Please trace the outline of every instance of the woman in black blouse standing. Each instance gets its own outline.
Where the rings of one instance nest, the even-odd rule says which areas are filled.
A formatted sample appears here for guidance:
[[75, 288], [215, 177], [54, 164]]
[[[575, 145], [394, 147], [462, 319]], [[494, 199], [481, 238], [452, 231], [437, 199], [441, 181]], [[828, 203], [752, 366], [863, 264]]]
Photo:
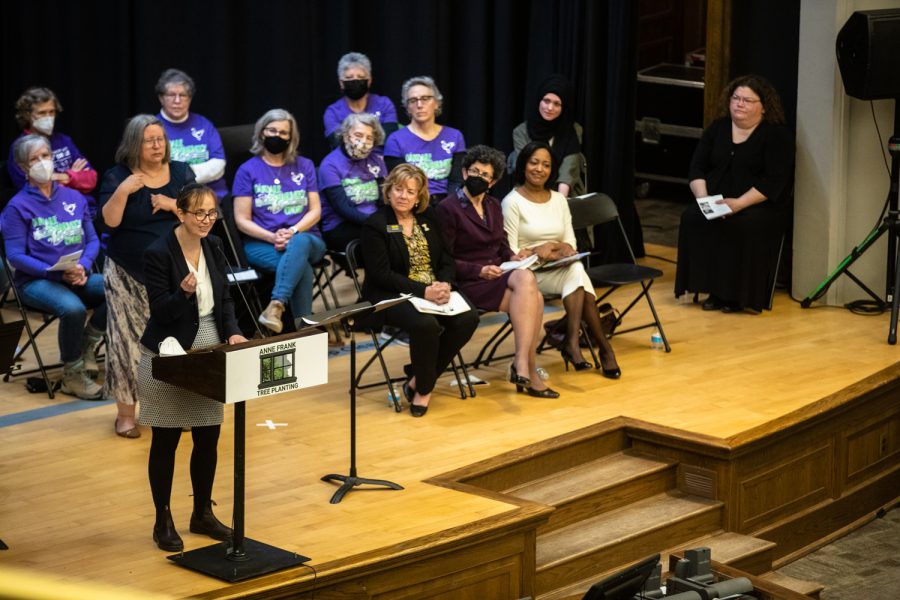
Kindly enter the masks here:
[[723, 91], [721, 98], [721, 117], [706, 129], [694, 154], [689, 174], [691, 192], [698, 198], [721, 194], [724, 198], [717, 203], [727, 205], [733, 212], [721, 218], [708, 221], [696, 203], [683, 212], [680, 226], [675, 294], [679, 296], [686, 292], [709, 293], [702, 309], [728, 312], [747, 311], [757, 313], [768, 306], [780, 241], [790, 209], [789, 202], [794, 160], [794, 147], [791, 134], [784, 124], [784, 114], [777, 92], [764, 78], [750, 74], [731, 81]]
[[177, 224], [175, 199], [183, 186], [194, 180], [194, 175], [187, 163], [170, 161], [170, 148], [163, 126], [157, 117], [144, 114], [133, 117], [126, 126], [116, 157], [117, 164], [104, 174], [99, 195], [100, 212], [109, 234], [104, 272], [105, 291], [108, 309], [107, 328], [107, 362], [102, 397], [116, 400], [118, 411], [115, 426], [116, 435], [128, 438], [141, 437], [135, 422], [135, 402], [138, 396], [137, 376], [140, 359], [140, 340], [150, 311], [143, 281], [143, 252], [150, 244], [167, 233]]

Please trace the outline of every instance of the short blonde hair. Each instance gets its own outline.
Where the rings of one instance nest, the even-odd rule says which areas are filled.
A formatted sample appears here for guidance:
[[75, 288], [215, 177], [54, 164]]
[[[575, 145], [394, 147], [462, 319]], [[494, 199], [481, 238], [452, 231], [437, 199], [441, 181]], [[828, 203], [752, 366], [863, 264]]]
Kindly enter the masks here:
[[415, 165], [408, 163], [401, 163], [394, 168], [389, 174], [382, 186], [382, 190], [385, 204], [390, 206], [390, 190], [396, 186], [400, 185], [410, 179], [414, 179], [419, 185], [415, 210], [416, 213], [423, 213], [427, 208], [429, 203], [430, 197], [428, 189], [428, 179], [423, 170]]

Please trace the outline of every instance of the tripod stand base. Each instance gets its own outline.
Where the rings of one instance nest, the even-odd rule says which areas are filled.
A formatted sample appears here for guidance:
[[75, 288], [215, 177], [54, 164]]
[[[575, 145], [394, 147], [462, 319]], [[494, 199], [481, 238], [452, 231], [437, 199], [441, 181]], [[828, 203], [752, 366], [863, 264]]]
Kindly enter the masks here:
[[241, 556], [233, 554], [229, 543], [225, 542], [166, 557], [180, 566], [233, 583], [287, 568], [297, 566], [309, 561], [310, 558], [247, 538], [245, 537]]
[[330, 501], [331, 504], [336, 504], [340, 502], [347, 493], [351, 491], [356, 487], [363, 485], [369, 485], [383, 487], [394, 490], [401, 490], [405, 489], [401, 485], [385, 480], [375, 479], [371, 479], [348, 475], [329, 474], [322, 477], [321, 481], [334, 482], [338, 481], [343, 482], [339, 489], [333, 495]]

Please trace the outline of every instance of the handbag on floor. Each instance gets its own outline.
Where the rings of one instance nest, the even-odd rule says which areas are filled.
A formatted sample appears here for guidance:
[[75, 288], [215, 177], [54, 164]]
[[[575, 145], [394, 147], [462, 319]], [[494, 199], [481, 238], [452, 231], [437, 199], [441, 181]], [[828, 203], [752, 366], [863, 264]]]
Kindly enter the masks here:
[[[564, 348], [567, 332], [567, 316], [565, 315], [561, 318], [552, 320], [545, 323], [544, 326], [546, 337], [546, 345], [558, 349]], [[597, 307], [602, 328], [608, 338], [612, 336], [619, 322], [619, 313], [614, 309], [610, 303], [604, 303]], [[591, 337], [591, 344], [598, 348], [598, 342], [590, 332], [588, 332]], [[582, 337], [581, 347], [588, 347]]]

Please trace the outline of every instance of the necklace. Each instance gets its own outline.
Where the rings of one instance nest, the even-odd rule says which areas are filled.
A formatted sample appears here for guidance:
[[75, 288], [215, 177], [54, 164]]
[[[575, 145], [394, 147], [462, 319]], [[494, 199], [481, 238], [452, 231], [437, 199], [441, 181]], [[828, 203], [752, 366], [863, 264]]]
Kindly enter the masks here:
[[273, 179], [273, 183], [276, 185], [280, 185], [281, 181], [279, 177], [279, 174], [284, 165], [282, 165], [275, 167], [269, 164], [265, 159], [261, 158], [262, 162], [267, 166], [272, 175]]

